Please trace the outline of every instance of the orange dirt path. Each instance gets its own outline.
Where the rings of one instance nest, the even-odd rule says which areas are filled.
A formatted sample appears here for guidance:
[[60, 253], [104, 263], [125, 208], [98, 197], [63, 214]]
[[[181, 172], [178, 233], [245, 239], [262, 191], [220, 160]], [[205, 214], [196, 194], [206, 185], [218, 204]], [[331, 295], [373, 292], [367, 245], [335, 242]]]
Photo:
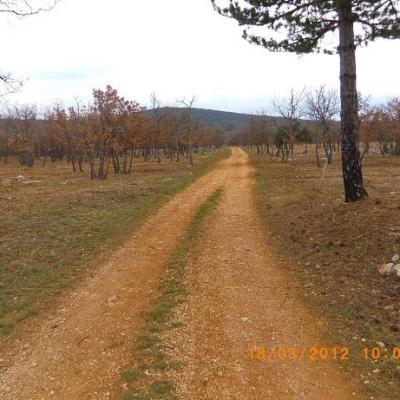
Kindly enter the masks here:
[[168, 334], [165, 339], [173, 350], [171, 355], [183, 361], [186, 366], [180, 373], [173, 372], [169, 378], [175, 382], [180, 399], [189, 400], [237, 400], [322, 400], [345, 400], [358, 398], [357, 391], [344, 381], [339, 371], [340, 363], [333, 361], [282, 361], [275, 359], [260, 361], [250, 359], [248, 347], [261, 346], [267, 349], [296, 347], [300, 349], [314, 346], [324, 347], [323, 333], [325, 323], [310, 313], [296, 296], [296, 285], [279, 269], [279, 262], [271, 253], [268, 243], [268, 237], [257, 214], [254, 189], [255, 173], [245, 152], [237, 149], [234, 175], [223, 185], [224, 193], [218, 206], [208, 218], [204, 228], [205, 233], [196, 245], [188, 267], [187, 284], [190, 295], [187, 302], [177, 310], [176, 315], [183, 327]]
[[3, 349], [0, 355], [7, 367], [0, 372], [0, 398], [4, 400], [35, 399], [95, 400], [120, 398], [121, 386], [120, 371], [131, 361], [133, 340], [143, 320], [143, 315], [150, 305], [169, 259], [192, 217], [199, 207], [227, 178], [238, 155], [234, 153], [229, 159], [221, 161], [209, 172], [158, 210], [123, 247], [114, 254], [106, 265], [100, 267], [93, 277], [89, 277], [64, 299], [56, 313], [42, 323], [39, 329], [26, 340], [17, 343], [14, 349]]

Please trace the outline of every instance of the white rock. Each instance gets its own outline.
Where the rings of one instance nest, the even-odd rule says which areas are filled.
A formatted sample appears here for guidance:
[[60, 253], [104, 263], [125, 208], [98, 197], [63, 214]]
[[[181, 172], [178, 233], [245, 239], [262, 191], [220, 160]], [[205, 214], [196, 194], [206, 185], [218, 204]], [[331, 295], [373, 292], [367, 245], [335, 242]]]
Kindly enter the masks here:
[[396, 264], [398, 265], [395, 265], [392, 269], [391, 273], [396, 274], [399, 278], [400, 276], [400, 264]]
[[379, 269], [379, 273], [382, 275], [387, 275], [391, 273], [394, 266], [394, 263], [385, 263], [381, 265]]
[[378, 369], [374, 369], [373, 372], [375, 374], [377, 374], [381, 371]]
[[395, 254], [392, 258], [393, 263], [395, 263], [400, 260], [400, 256], [399, 254]]

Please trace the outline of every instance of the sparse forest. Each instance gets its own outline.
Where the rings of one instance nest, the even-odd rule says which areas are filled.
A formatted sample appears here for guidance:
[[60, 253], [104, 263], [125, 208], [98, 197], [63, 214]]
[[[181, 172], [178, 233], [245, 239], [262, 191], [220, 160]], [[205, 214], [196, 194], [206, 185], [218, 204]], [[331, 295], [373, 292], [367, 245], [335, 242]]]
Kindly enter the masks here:
[[6, 164], [11, 157], [16, 157], [22, 166], [32, 166], [36, 163], [58, 162], [63, 161], [69, 163], [73, 172], [87, 172], [91, 179], [105, 179], [112, 174], [130, 174], [133, 170], [134, 158], [155, 159], [159, 162], [163, 159], [178, 162], [183, 158], [193, 162], [192, 152], [199, 153], [211, 148], [221, 147], [224, 143], [224, 130], [216, 128], [210, 128], [191, 116], [191, 107], [186, 107], [179, 112], [175, 112], [160, 108], [160, 101], [153, 94], [152, 99], [153, 109], [146, 113], [144, 107], [135, 102], [123, 98], [110, 85], [104, 90], [93, 90], [93, 101], [89, 104], [82, 104], [78, 100], [74, 106], [66, 108], [60, 104], [55, 104], [42, 110], [31, 104], [8, 106], [2, 117], [0, 128], [0, 159]]
[[[279, 99], [273, 101], [272, 108], [277, 116], [273, 117], [262, 114], [253, 116], [244, 128], [233, 130], [227, 137], [227, 144], [249, 148], [254, 147], [259, 155], [264, 153], [285, 163], [295, 158], [295, 148], [301, 148], [296, 152], [308, 158], [312, 151], [317, 168], [321, 168], [331, 164], [336, 156], [340, 156], [341, 150], [340, 119], [338, 119], [340, 111], [338, 94], [333, 90], [327, 89], [324, 85], [312, 90], [296, 92], [292, 90], [288, 97]], [[377, 153], [384, 157], [388, 155], [400, 156], [400, 98], [391, 98], [386, 103], [374, 105], [370, 99], [363, 99], [360, 94], [359, 113], [359, 137], [358, 144], [362, 160], [370, 153]]]

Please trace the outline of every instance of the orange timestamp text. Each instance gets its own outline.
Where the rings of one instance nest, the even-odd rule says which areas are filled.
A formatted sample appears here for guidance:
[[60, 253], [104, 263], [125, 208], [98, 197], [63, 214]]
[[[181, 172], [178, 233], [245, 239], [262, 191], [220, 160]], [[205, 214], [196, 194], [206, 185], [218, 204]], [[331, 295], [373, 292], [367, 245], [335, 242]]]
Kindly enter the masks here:
[[[319, 346], [302, 347], [300, 346], [280, 346], [276, 347], [254, 346], [248, 347], [248, 356], [250, 360], [257, 360], [261, 361], [265, 360], [296, 361], [312, 361], [316, 362], [321, 361], [346, 361], [350, 359], [352, 355], [351, 348], [344, 346], [325, 347]], [[364, 347], [361, 351], [356, 353], [364, 360], [376, 360], [374, 361], [395, 360], [400, 361], [400, 348], [396, 347], [392, 348], [380, 347]]]
[[251, 360], [261, 360], [259, 361], [268, 360], [293, 361], [326, 361], [330, 360], [335, 361], [344, 361], [349, 359], [350, 355], [350, 349], [347, 347], [321, 347], [313, 346], [309, 347], [287, 346], [281, 346], [268, 348], [264, 346], [252, 346], [248, 348], [248, 355]]

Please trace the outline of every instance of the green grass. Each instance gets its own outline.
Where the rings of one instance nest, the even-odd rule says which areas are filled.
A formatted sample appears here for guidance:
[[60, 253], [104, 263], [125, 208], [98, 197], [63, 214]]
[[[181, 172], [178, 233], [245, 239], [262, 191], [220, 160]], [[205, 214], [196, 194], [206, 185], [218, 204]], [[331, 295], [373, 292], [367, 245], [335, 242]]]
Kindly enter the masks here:
[[[189, 168], [187, 161], [179, 164], [164, 161], [160, 164], [139, 162], [135, 167], [135, 172], [127, 176], [110, 176], [109, 180], [91, 182], [85, 174], [73, 174], [66, 163], [49, 164], [43, 167], [38, 165], [31, 169], [19, 167], [15, 162], [0, 166], [0, 181], [11, 180], [11, 184], [1, 186], [0, 203], [1, 216], [0, 225], [0, 334], [8, 334], [22, 321], [50, 307], [61, 293], [98, 264], [105, 256], [123, 243], [146, 219], [154, 210], [210, 169], [212, 165], [230, 154], [228, 149], [196, 155], [194, 168]], [[25, 185], [17, 182], [12, 178], [20, 174], [41, 182]]]
[[[180, 326], [174, 319], [174, 308], [186, 300], [187, 292], [185, 286], [185, 274], [187, 263], [196, 240], [202, 233], [202, 224], [205, 219], [217, 205], [222, 194], [222, 190], [217, 190], [199, 207], [175, 252], [170, 262], [165, 276], [160, 287], [160, 294], [147, 315], [145, 324], [134, 346], [134, 366], [130, 369], [123, 372], [122, 377], [128, 385], [128, 392], [124, 395], [124, 400], [137, 399], [147, 400], [154, 399], [171, 400], [176, 399], [175, 389], [171, 382], [159, 379], [163, 372], [175, 368], [183, 368], [179, 361], [169, 359], [165, 352], [165, 348], [161, 338], [162, 333]], [[157, 375], [157, 379], [152, 378]]]

